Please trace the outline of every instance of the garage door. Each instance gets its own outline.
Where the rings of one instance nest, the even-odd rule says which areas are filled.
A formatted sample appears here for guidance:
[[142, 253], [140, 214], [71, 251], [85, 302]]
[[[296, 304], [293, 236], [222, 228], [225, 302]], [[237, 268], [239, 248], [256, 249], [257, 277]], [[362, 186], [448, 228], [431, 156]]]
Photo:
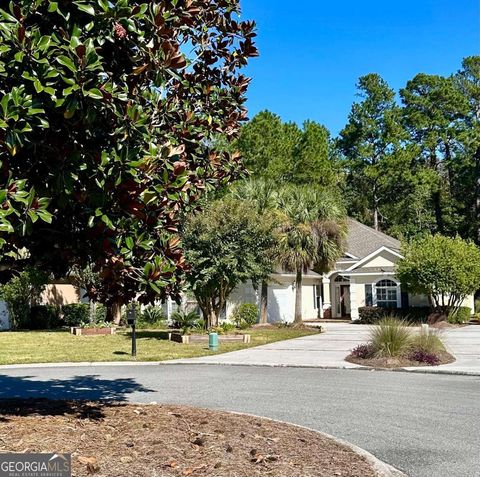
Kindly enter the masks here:
[[270, 323], [279, 322], [293, 322], [294, 314], [294, 297], [293, 290], [291, 285], [278, 285], [270, 285], [268, 291], [268, 306], [267, 310], [268, 316], [268, 320]]

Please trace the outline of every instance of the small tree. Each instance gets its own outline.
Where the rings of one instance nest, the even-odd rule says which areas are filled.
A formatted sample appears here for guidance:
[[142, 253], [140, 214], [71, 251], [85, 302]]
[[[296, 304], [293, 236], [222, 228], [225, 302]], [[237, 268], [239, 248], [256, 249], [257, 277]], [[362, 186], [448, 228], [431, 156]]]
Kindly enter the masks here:
[[0, 287], [0, 299], [6, 302], [8, 309], [10, 322], [13, 329], [19, 329], [27, 326], [29, 322], [31, 306], [40, 304], [42, 294], [46, 287], [48, 280], [48, 275], [41, 271], [31, 268], [29, 268], [13, 277], [5, 284]]
[[466, 297], [476, 292], [480, 287], [480, 250], [474, 243], [465, 241], [458, 237], [454, 238], [437, 235], [418, 239], [408, 244], [404, 245], [403, 250], [404, 260], [400, 261], [397, 268], [397, 276], [411, 293], [428, 295], [431, 306], [439, 310], [446, 315], [451, 311], [457, 312]]
[[274, 221], [266, 214], [259, 216], [256, 205], [248, 202], [227, 198], [209, 204], [203, 211], [190, 217], [185, 227], [183, 238], [187, 262], [190, 266], [187, 276], [187, 281], [202, 311], [208, 327], [216, 327], [228, 297], [237, 286], [251, 280], [256, 287], [262, 280], [266, 280], [273, 271], [273, 261], [270, 253], [275, 242], [274, 233]]

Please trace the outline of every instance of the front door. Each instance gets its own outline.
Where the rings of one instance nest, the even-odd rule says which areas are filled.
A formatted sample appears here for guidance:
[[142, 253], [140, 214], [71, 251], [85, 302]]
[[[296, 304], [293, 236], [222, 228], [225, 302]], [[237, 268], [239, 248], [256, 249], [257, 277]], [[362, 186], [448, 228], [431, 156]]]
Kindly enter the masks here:
[[350, 289], [350, 285], [341, 285], [340, 288], [340, 293], [341, 313], [341, 317], [344, 318], [349, 318], [351, 313]]

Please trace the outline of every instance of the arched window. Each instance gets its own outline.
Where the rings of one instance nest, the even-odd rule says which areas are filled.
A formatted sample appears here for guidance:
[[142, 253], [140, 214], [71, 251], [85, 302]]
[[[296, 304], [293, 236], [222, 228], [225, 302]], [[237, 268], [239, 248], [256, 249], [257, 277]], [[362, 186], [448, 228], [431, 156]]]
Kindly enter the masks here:
[[397, 308], [399, 299], [399, 287], [397, 283], [391, 280], [385, 279], [376, 283], [375, 287], [376, 295], [376, 304], [378, 307], [391, 308]]

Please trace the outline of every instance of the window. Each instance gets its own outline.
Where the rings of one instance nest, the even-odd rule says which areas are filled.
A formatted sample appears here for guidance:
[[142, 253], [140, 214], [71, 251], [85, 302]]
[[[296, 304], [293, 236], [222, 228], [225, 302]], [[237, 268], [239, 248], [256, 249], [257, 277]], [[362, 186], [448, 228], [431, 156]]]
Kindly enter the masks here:
[[398, 302], [399, 292], [397, 283], [391, 280], [381, 280], [375, 285], [376, 297], [376, 304], [378, 307], [391, 308], [398, 308]]

